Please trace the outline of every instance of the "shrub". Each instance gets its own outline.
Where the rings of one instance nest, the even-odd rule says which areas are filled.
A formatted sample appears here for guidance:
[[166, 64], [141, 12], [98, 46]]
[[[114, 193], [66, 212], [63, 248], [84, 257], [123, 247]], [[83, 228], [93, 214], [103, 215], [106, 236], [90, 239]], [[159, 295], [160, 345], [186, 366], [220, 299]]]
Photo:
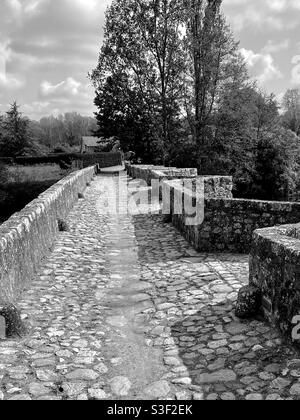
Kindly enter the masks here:
[[25, 206], [35, 199], [42, 193], [53, 185], [57, 180], [52, 181], [34, 182], [12, 183], [6, 183], [1, 186], [0, 191], [0, 212], [1, 216], [5, 219], [9, 218], [11, 215], [22, 210]]
[[1, 187], [1, 186], [5, 184], [7, 180], [7, 170], [5, 166], [0, 162], [0, 189]]

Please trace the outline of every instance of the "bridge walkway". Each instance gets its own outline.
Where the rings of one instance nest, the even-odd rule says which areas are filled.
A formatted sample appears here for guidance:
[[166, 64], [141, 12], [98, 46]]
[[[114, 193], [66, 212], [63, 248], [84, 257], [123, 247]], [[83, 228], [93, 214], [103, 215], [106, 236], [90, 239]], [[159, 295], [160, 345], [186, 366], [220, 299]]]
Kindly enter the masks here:
[[[125, 213], [114, 214], [106, 211], [115, 203], [117, 177], [110, 174], [102, 174], [95, 179], [86, 191], [84, 199], [79, 200], [68, 217], [69, 231], [60, 233], [51, 254], [44, 262], [41, 272], [19, 302], [23, 318], [30, 328], [30, 335], [22, 340], [0, 341], [0, 399], [10, 400], [27, 399], [69, 399], [73, 400], [114, 399], [206, 399], [211, 400], [300, 398], [300, 363], [291, 349], [283, 345], [276, 331], [258, 320], [242, 322], [234, 317], [233, 306], [239, 288], [248, 281], [248, 258], [243, 255], [210, 255], [197, 253], [171, 225], [164, 223], [160, 216], [147, 214], [133, 216]], [[121, 194], [118, 203], [126, 201], [128, 197]], [[137, 183], [133, 181], [130, 192], [135, 192]], [[127, 178], [124, 172], [122, 179], [126, 184]]]

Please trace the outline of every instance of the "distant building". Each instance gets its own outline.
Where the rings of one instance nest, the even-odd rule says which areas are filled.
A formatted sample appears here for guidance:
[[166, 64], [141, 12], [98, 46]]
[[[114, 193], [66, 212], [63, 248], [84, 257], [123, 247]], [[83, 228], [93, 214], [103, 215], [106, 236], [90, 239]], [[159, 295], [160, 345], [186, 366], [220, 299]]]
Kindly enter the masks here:
[[100, 139], [96, 137], [88, 136], [84, 136], [82, 137], [80, 153], [94, 153], [101, 152], [101, 148], [103, 145], [103, 139]]

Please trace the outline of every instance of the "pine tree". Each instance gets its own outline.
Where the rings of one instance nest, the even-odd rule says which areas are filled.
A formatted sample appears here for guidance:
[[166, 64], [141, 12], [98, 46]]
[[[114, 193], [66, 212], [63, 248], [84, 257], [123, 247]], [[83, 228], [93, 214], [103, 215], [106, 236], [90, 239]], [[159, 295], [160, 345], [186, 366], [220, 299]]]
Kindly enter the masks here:
[[0, 139], [0, 154], [3, 156], [8, 156], [12, 157], [24, 154], [25, 150], [30, 146], [30, 138], [28, 128], [29, 124], [29, 120], [27, 118], [23, 117], [16, 102], [14, 102], [6, 113], [6, 114], [1, 123], [2, 133], [2, 139]]

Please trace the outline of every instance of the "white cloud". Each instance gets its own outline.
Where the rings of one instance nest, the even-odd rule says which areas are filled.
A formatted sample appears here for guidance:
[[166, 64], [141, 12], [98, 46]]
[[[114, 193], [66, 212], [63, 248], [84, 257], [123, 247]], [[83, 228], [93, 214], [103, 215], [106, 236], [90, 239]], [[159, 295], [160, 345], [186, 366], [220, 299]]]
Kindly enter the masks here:
[[[95, 110], [94, 103], [95, 91], [88, 84], [87, 74], [96, 66], [102, 38], [105, 9], [112, 0], [0, 0], [0, 102], [7, 105], [15, 99], [19, 102], [29, 117], [35, 118], [54, 112], [76, 111], [91, 116]], [[4, 110], [2, 106], [0, 113]]]
[[82, 88], [82, 84], [71, 77], [68, 77], [66, 81], [63, 81], [53, 86], [50, 82], [46, 81], [45, 81], [41, 83], [41, 89], [40, 91], [42, 96], [49, 97], [47, 96], [58, 97], [68, 95], [76, 96], [76, 95], [80, 94], [80, 88]]
[[84, 12], [89, 13], [89, 12], [95, 10], [98, 6], [99, 8], [99, 2], [96, 0], [67, 0], [73, 4], [74, 5], [82, 9]]
[[12, 12], [18, 15], [27, 14], [34, 14], [38, 12], [40, 8], [47, 0], [5, 0]]
[[95, 93], [93, 88], [90, 83], [83, 83], [71, 77], [69, 77], [65, 80], [58, 83], [52, 83], [48, 81], [44, 81], [40, 84], [39, 95], [39, 100], [26, 103], [23, 107], [23, 111], [29, 115], [34, 119], [39, 119], [44, 116], [49, 115], [56, 115], [62, 113], [74, 111], [78, 112], [83, 115], [87, 115], [91, 116], [95, 110], [93, 103]]
[[297, 55], [292, 58], [292, 63], [294, 66], [292, 70], [292, 81], [291, 81], [293, 84], [300, 85], [300, 55]]
[[7, 42], [5, 43], [0, 43], [0, 85], [1, 89], [16, 89], [22, 86], [22, 82], [7, 72], [7, 62], [10, 60], [11, 56], [11, 51], [9, 47]]
[[269, 40], [267, 44], [265, 46], [262, 51], [265, 53], [275, 53], [286, 50], [289, 48], [290, 44], [290, 39], [285, 39], [280, 42], [277, 43], [271, 40]]
[[6, 1], [11, 8], [15, 11], [20, 12], [22, 8], [21, 2], [18, 0], [6, 0]]
[[251, 77], [257, 80], [262, 83], [264, 83], [271, 80], [278, 79], [283, 77], [280, 71], [276, 66], [273, 58], [271, 54], [262, 52], [260, 53], [256, 53], [251, 50], [249, 50], [242, 48], [241, 52], [247, 63]]
[[[55, 112], [75, 111], [90, 115], [94, 110], [94, 91], [87, 83], [87, 73], [95, 67], [101, 43], [105, 9], [112, 0], [0, 0], [0, 103], [6, 104], [16, 100], [24, 105], [24, 112], [28, 112], [28, 116], [33, 118]], [[291, 82], [290, 71], [285, 64], [290, 64], [290, 58], [286, 50], [294, 48], [299, 37], [296, 26], [300, 26], [300, 0], [224, 0], [224, 10], [235, 31], [242, 31], [236, 38], [241, 38], [251, 75], [276, 92], [283, 91]], [[299, 83], [298, 63], [294, 62], [293, 83]], [[281, 76], [277, 63], [287, 72], [285, 80], [279, 81]]]
[[268, 31], [270, 32], [275, 30], [280, 31], [288, 31], [299, 26], [300, 10], [300, 4], [299, 0], [235, 0], [224, 0], [224, 10], [230, 14], [230, 19], [235, 29], [239, 31], [247, 30], [254, 27], [259, 29], [265, 32]]

